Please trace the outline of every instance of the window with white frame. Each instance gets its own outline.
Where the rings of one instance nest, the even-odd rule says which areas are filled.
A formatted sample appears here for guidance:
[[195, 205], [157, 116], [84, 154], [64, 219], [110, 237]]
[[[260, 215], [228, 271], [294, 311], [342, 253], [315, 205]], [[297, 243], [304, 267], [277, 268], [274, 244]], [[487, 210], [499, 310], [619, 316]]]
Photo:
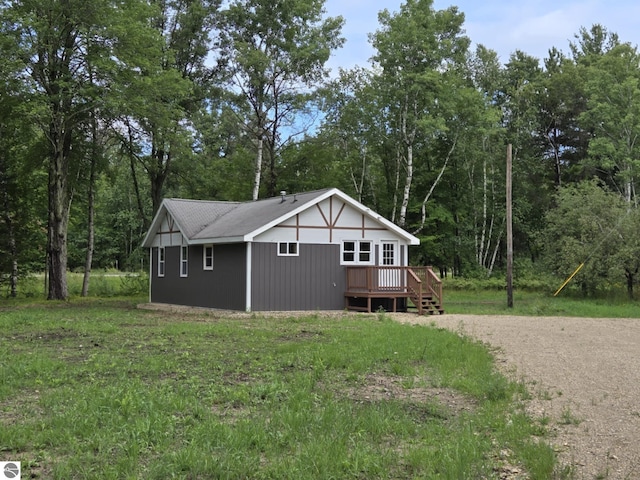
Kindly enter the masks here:
[[349, 241], [343, 241], [341, 251], [342, 264], [373, 264], [373, 246], [372, 242], [367, 240], [353, 241], [347, 240]]
[[206, 270], [213, 270], [213, 245], [204, 245], [203, 250], [203, 269]]
[[278, 256], [299, 256], [298, 249], [298, 242], [278, 242]]
[[382, 265], [392, 265], [390, 266], [396, 265], [395, 252], [395, 243], [385, 242], [382, 245]]
[[160, 277], [164, 277], [165, 275], [165, 247], [159, 247], [158, 250], [158, 255], [157, 276]]
[[188, 275], [188, 246], [181, 246], [180, 251], [180, 276], [183, 277], [187, 277]]

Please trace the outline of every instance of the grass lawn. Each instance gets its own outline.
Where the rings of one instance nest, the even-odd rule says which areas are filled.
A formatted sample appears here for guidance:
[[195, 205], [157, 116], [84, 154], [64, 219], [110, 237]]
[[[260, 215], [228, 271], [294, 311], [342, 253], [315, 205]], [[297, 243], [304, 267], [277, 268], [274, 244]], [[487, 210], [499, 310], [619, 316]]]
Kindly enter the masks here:
[[210, 313], [182, 314], [136, 310], [132, 300], [95, 300], [45, 304], [0, 303], [0, 460], [22, 461], [23, 478], [64, 479], [215, 479], [219, 478], [328, 479], [426, 478], [459, 479], [498, 478], [507, 469], [519, 470], [534, 479], [551, 478], [557, 463], [544, 426], [525, 415], [521, 401], [529, 395], [521, 384], [510, 382], [495, 370], [491, 353], [480, 344], [436, 327], [400, 325], [383, 314], [276, 318], [257, 316], [226, 318]]
[[485, 289], [477, 290], [469, 289], [447, 288], [445, 284], [444, 299], [444, 307], [447, 313], [452, 314], [456, 313], [486, 315], [492, 314], [499, 315], [548, 316], [565, 316], [595, 318], [640, 318], [640, 303], [636, 300], [629, 300], [625, 293], [620, 291], [613, 294], [602, 294], [596, 298], [586, 298], [578, 292], [564, 292], [555, 298], [552, 292], [532, 292], [520, 290], [515, 290], [513, 296], [514, 304], [513, 308], [508, 308], [506, 291]]

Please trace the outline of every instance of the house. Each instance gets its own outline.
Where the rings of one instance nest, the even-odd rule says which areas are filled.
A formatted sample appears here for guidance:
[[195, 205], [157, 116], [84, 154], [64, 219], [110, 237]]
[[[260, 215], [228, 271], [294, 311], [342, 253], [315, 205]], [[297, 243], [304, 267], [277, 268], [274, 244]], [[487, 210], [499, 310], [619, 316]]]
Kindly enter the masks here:
[[[178, 199], [164, 199], [142, 244], [150, 250], [150, 302], [247, 311], [339, 310], [348, 309], [371, 311], [381, 307], [394, 311], [406, 308], [409, 291], [427, 289], [427, 284], [437, 285], [438, 280], [430, 269], [412, 269], [408, 267], [408, 246], [419, 244], [419, 240], [338, 189], [330, 189], [294, 194], [281, 193], [278, 197], [248, 202], [201, 201]], [[441, 311], [441, 295], [435, 300], [423, 300], [422, 293], [412, 299], [420, 312], [425, 308]]]

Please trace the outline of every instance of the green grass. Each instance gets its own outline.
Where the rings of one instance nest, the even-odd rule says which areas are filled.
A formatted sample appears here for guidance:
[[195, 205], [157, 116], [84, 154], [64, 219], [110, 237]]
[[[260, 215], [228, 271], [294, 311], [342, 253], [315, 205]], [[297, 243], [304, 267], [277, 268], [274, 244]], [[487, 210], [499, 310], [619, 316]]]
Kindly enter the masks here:
[[[135, 273], [127, 273], [116, 271], [93, 271], [90, 276], [88, 296], [96, 298], [108, 298], [122, 296], [148, 296], [148, 274], [143, 272]], [[17, 299], [26, 302], [31, 302], [46, 299], [46, 292], [43, 274], [34, 274], [19, 279]], [[84, 274], [68, 272], [67, 277], [68, 290], [70, 298], [80, 297]], [[10, 294], [10, 285], [5, 277], [5, 282], [0, 285], [0, 298], [8, 298]]]
[[42, 305], [2, 302], [0, 310], [0, 460], [21, 460], [24, 478], [107, 479], [316, 478], [422, 478], [457, 479], [496, 478], [506, 465], [522, 467], [532, 479], [549, 479], [556, 468], [556, 456], [544, 436], [544, 426], [525, 415], [520, 399], [527, 396], [523, 386], [509, 381], [495, 370], [492, 357], [483, 345], [448, 331], [428, 326], [408, 326], [391, 321], [383, 314], [336, 317], [273, 318], [258, 316], [225, 319], [212, 313], [180, 314], [135, 310], [133, 302], [120, 300], [75, 301]]
[[508, 308], [506, 290], [490, 289], [470, 289], [448, 288], [445, 281], [443, 294], [444, 298], [444, 306], [446, 313], [453, 313], [487, 315], [491, 314], [502, 315], [547, 316], [566, 316], [600, 318], [640, 318], [640, 302], [629, 300], [626, 295], [620, 292], [600, 295], [599, 297], [586, 298], [571, 290], [561, 292], [558, 296], [554, 297], [552, 292], [546, 292], [519, 290], [514, 290], [513, 299], [514, 308]]

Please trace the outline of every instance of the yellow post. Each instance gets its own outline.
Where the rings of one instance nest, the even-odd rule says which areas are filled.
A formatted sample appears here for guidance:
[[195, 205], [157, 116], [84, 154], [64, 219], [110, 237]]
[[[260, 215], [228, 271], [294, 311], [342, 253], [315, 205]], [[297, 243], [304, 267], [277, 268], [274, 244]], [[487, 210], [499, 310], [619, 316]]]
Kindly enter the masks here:
[[571, 275], [562, 285], [554, 294], [554, 297], [558, 295], [560, 292], [571, 280], [580, 270], [584, 265], [586, 263], [582, 262], [579, 266]]

